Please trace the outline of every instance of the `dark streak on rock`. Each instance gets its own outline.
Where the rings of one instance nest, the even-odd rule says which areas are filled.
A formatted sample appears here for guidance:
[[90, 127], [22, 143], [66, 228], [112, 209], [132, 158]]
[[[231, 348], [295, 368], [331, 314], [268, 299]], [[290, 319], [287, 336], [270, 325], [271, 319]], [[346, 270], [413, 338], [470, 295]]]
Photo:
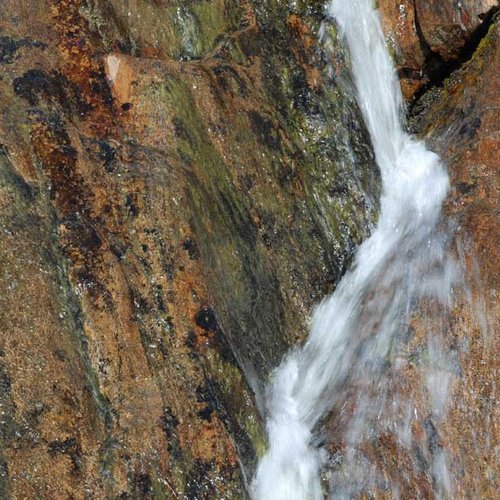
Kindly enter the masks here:
[[21, 47], [42, 48], [46, 48], [46, 44], [26, 38], [22, 39], [16, 39], [6, 36], [2, 36], [0, 39], [0, 64], [12, 64], [17, 57], [18, 57], [17, 52]]
[[280, 151], [280, 142], [278, 132], [272, 121], [264, 117], [259, 113], [254, 110], [249, 113], [250, 122], [253, 133], [259, 138], [262, 143], [274, 151]]
[[410, 114], [412, 113], [421, 97], [430, 90], [436, 87], [442, 87], [447, 78], [471, 59], [479, 46], [481, 42], [488, 33], [492, 25], [496, 22], [500, 9], [498, 6], [493, 8], [483, 16], [482, 22], [470, 36], [465, 44], [460, 50], [456, 58], [446, 61], [437, 53], [432, 51], [423, 34], [418, 17], [416, 6], [414, 5], [416, 29], [425, 58], [425, 62], [423, 71], [430, 79], [429, 83], [421, 87], [414, 95], [409, 107]]
[[78, 472], [82, 468], [83, 462], [82, 452], [80, 444], [76, 440], [75, 438], [67, 438], [66, 440], [62, 441], [57, 440], [53, 441], [48, 444], [48, 453], [53, 457], [58, 454], [62, 454], [69, 455], [73, 466], [73, 471]]

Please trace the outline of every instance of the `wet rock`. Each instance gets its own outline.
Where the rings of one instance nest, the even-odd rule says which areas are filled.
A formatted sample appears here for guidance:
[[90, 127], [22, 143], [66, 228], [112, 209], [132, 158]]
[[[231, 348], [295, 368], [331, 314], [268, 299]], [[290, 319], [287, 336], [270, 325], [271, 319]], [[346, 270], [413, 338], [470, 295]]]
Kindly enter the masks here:
[[380, 0], [379, 7], [388, 43], [392, 48], [401, 79], [402, 90], [406, 99], [410, 100], [423, 88], [432, 84], [440, 84], [445, 77], [460, 64], [468, 59], [480, 40], [482, 27], [488, 26], [498, 7], [497, 0], [470, 0], [458, 2], [447, 0], [437, 2], [400, 0], [396, 2]]
[[[237, 2], [226, 0], [191, 2], [48, 1], [8, 0], [2, 3], [1, 36], [0, 125], [0, 282], [1, 422], [0, 497], [49, 498], [56, 491], [69, 498], [142, 497], [243, 498], [246, 481], [264, 447], [262, 425], [257, 406], [269, 373], [291, 346], [305, 339], [311, 307], [333, 289], [376, 219], [380, 184], [369, 139], [354, 98], [345, 53], [332, 24], [326, 23], [323, 43], [318, 42], [323, 2]], [[498, 118], [491, 104], [498, 101], [496, 36], [491, 32], [468, 67], [416, 103], [414, 125], [450, 163], [454, 189], [449, 208], [478, 259], [482, 278], [493, 298], [499, 280], [493, 250], [498, 193], [495, 182]], [[492, 22], [491, 2], [434, 3], [380, 2], [408, 98], [433, 79], [442, 62], [457, 59], [479, 28]], [[481, 350], [477, 326], [472, 339], [457, 326], [462, 340], [472, 346], [461, 391], [472, 394], [464, 407], [454, 409], [455, 443], [471, 457], [465, 468], [463, 491], [495, 496], [488, 478], [494, 461], [484, 428], [485, 415], [492, 415], [489, 367], [497, 349]], [[366, 451], [395, 470], [408, 456], [399, 453], [389, 435], [367, 447]], [[429, 495], [429, 479], [422, 477], [407, 490]], [[426, 468], [430, 459], [419, 447], [413, 454]], [[491, 321], [497, 303], [489, 297], [487, 321]]]
[[446, 80], [442, 89], [435, 89], [427, 93], [417, 102], [411, 122], [413, 130], [425, 137], [431, 148], [446, 159], [451, 181], [451, 191], [446, 208], [446, 214], [454, 231], [456, 257], [464, 268], [468, 296], [462, 300], [462, 305], [452, 313], [453, 344], [464, 347], [459, 351], [460, 375], [452, 395], [449, 421], [446, 427], [446, 441], [457, 458], [456, 488], [459, 495], [477, 495], [488, 497], [495, 494], [492, 470], [498, 433], [488, 422], [498, 420], [498, 412], [495, 408], [491, 391], [494, 376], [492, 368], [497, 362], [495, 358], [498, 339], [496, 322], [499, 314], [498, 288], [500, 283], [500, 273], [496, 263], [497, 246], [500, 239], [498, 220], [500, 186], [498, 172], [498, 161], [500, 118], [495, 109], [500, 98], [500, 81], [497, 69], [500, 62], [500, 28], [497, 20], [489, 29], [470, 61]]
[[468, 0], [457, 2], [450, 0], [445, 0], [441, 2], [428, 2], [424, 0], [416, 0], [415, 4], [417, 21], [426, 44], [430, 51], [439, 54], [443, 60], [450, 60], [458, 57], [462, 48], [467, 44], [474, 32], [494, 9], [498, 9], [498, 2], [494, 0]]
[[421, 87], [429, 82], [429, 78], [423, 70], [425, 63], [425, 52], [419, 34], [419, 28], [416, 17], [415, 4], [413, 0], [401, 0], [397, 2], [382, 0], [378, 3], [388, 44], [392, 51], [397, 65], [403, 92], [405, 97], [410, 98]]
[[369, 142], [341, 58], [343, 48], [330, 25], [328, 41], [317, 43], [322, 14], [321, 2], [295, 8], [278, 1], [270, 8], [260, 2], [153, 2], [133, 3], [72, 0], [35, 2], [6, 0], [0, 30], [13, 36], [0, 39], [2, 74], [0, 82], [0, 260], [0, 318], [2, 363], [0, 397], [5, 416], [1, 430], [0, 496], [41, 498], [53, 495], [134, 498], [151, 496], [244, 498], [246, 481], [264, 447], [262, 424], [257, 407], [267, 376], [290, 346], [306, 338], [308, 316], [314, 303], [334, 288], [358, 243], [368, 234], [376, 218], [379, 181]]

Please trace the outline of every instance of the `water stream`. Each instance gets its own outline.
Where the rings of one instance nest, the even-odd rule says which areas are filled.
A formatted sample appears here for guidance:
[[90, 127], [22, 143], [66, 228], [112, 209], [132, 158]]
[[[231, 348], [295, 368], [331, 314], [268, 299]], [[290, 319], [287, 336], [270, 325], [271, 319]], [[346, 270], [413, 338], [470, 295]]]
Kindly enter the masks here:
[[[381, 210], [377, 225], [372, 234], [358, 249], [353, 265], [338, 285], [334, 294], [323, 301], [315, 310], [308, 340], [303, 347], [288, 354], [274, 373], [267, 391], [266, 423], [269, 447], [259, 464], [252, 486], [252, 496], [259, 500], [289, 500], [322, 499], [326, 488], [333, 498], [350, 498], [380, 484], [376, 467], [360, 450], [361, 443], [387, 428], [395, 435], [397, 446], [415, 449], [412, 422], [420, 417], [417, 399], [425, 397], [433, 429], [445, 418], [447, 397], [452, 383], [451, 361], [439, 334], [428, 331], [426, 341], [425, 386], [415, 398], [398, 388], [406, 365], [404, 347], [408, 342], [412, 311], [421, 300], [434, 301], [444, 308], [449, 306], [455, 271], [453, 263], [448, 257], [447, 239], [439, 229], [441, 208], [448, 191], [448, 176], [439, 158], [404, 130], [402, 97], [394, 66], [388, 54], [378, 14], [373, 8], [371, 0], [332, 0], [327, 7], [329, 13], [336, 21], [349, 49], [358, 102], [370, 135], [382, 180]], [[437, 496], [448, 494], [452, 487], [445, 450], [435, 447], [427, 462], [433, 490]], [[331, 466], [331, 455], [322, 450], [318, 430], [332, 411], [336, 412], [336, 432], [343, 445], [337, 466]], [[399, 496], [397, 481], [384, 487]]]

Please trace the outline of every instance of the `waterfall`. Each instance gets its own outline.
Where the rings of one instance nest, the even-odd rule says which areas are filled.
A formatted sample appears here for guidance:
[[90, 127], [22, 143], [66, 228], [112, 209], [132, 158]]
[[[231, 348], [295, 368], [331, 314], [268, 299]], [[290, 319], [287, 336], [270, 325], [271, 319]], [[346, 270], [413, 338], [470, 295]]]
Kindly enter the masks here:
[[[397, 436], [397, 446], [412, 448], [411, 420], [419, 418], [417, 406], [412, 399], [397, 388], [402, 373], [404, 336], [409, 334], [411, 310], [423, 299], [432, 300], [444, 307], [449, 304], [455, 272], [453, 262], [448, 258], [447, 240], [438, 227], [443, 203], [448, 191], [448, 176], [438, 157], [404, 130], [402, 97], [394, 66], [388, 54], [378, 14], [370, 0], [333, 0], [327, 6], [328, 12], [336, 21], [349, 49], [358, 102], [370, 135], [382, 180], [381, 208], [379, 220], [371, 236], [359, 247], [352, 266], [339, 283], [333, 295], [324, 300], [314, 312], [309, 338], [303, 347], [288, 354], [274, 372], [266, 393], [268, 450], [260, 462], [252, 484], [252, 497], [259, 500], [322, 499], [326, 481], [334, 498], [350, 498], [377, 479], [372, 466], [360, 452], [358, 445], [375, 432], [388, 428]], [[427, 374], [425, 392], [433, 427], [444, 419], [451, 380], [448, 355], [438, 334], [427, 336]], [[337, 413], [338, 431], [344, 444], [340, 467], [325, 478], [321, 474], [327, 454], [320, 449], [316, 433], [322, 422], [334, 408]], [[446, 494], [451, 488], [445, 451], [437, 447], [429, 462], [435, 495]], [[397, 485], [392, 485], [393, 496], [398, 496]]]

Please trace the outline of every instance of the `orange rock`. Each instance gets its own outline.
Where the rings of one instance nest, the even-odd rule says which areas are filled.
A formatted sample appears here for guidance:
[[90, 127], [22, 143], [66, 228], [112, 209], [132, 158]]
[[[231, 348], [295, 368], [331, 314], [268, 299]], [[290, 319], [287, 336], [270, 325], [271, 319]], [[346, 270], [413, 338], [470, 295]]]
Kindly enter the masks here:
[[430, 50], [440, 55], [443, 60], [449, 60], [458, 57], [460, 51], [467, 43], [489, 12], [498, 7], [498, 0], [465, 0], [457, 2], [453, 0], [442, 0], [438, 2], [430, 2], [426, 0], [415, 0], [416, 14], [422, 35]]
[[384, 30], [390, 47], [394, 50], [395, 60], [398, 67], [419, 71], [424, 66], [425, 58], [418, 35], [415, 17], [414, 2], [410, 0], [401, 0], [397, 1], [381, 0], [379, 3], [379, 9], [381, 16]]
[[398, 68], [404, 97], [410, 101], [419, 89], [427, 84], [440, 73], [440, 67], [446, 68], [446, 64], [459, 58], [465, 46], [476, 43], [475, 37], [476, 31], [482, 23], [490, 19], [499, 4], [496, 0], [466, 0], [459, 2], [448, 0], [433, 2], [425, 0], [400, 0], [396, 2], [389, 0], [379, 0], [379, 6], [384, 30], [389, 45], [394, 52], [395, 61]]
[[458, 496], [496, 497], [493, 467], [496, 451], [500, 442], [499, 411], [495, 403], [494, 387], [499, 365], [500, 338], [498, 332], [500, 270], [497, 257], [500, 232], [498, 217], [500, 197], [500, 179], [498, 167], [500, 116], [496, 110], [500, 97], [500, 27], [497, 21], [490, 29], [473, 58], [464, 67], [449, 78], [443, 88], [424, 97], [419, 106], [422, 112], [415, 120], [416, 126], [425, 135], [432, 149], [437, 152], [446, 160], [451, 178], [452, 189], [446, 209], [448, 219], [454, 221], [457, 257], [465, 267], [467, 284], [470, 295], [454, 311], [452, 321], [453, 343], [463, 346], [460, 353], [461, 374], [454, 387], [447, 430], [448, 441], [456, 454], [459, 471], [456, 482]]

